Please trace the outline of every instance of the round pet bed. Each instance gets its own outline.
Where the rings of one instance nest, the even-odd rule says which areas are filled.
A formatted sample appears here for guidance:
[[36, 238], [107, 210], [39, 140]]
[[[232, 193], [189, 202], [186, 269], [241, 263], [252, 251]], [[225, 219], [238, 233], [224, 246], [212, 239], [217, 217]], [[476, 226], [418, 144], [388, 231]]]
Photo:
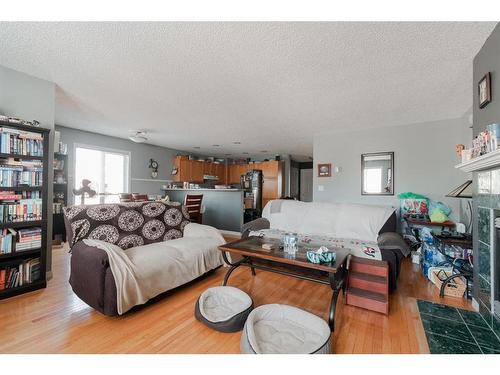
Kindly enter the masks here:
[[209, 288], [202, 293], [197, 302], [195, 308], [195, 317], [204, 324], [218, 331], [225, 332], [234, 332], [241, 331], [247, 318], [251, 311], [253, 306], [253, 302], [249, 295], [237, 288], [226, 286]]
[[253, 310], [246, 321], [240, 343], [241, 352], [247, 354], [325, 354], [330, 353], [330, 328], [324, 320], [313, 314], [292, 306], [277, 304], [269, 304], [260, 306]]

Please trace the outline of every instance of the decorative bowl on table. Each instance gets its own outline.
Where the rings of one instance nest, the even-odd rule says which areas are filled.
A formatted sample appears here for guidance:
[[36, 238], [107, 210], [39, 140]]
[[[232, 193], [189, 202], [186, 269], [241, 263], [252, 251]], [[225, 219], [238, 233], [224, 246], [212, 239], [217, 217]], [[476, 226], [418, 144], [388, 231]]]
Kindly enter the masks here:
[[308, 250], [306, 253], [307, 259], [312, 263], [318, 264], [325, 263], [329, 263], [335, 260], [336, 258], [336, 253], [323, 246], [316, 250]]

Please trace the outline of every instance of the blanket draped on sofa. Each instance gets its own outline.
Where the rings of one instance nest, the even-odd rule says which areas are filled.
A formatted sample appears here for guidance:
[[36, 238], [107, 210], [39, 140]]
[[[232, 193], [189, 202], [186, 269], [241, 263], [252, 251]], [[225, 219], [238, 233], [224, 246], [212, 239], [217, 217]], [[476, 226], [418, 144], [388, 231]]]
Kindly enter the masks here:
[[[199, 224], [191, 223], [184, 226], [184, 239], [176, 239], [165, 242], [158, 242], [138, 247], [134, 247], [124, 250], [113, 243], [88, 238], [83, 240], [86, 245], [99, 248], [108, 253], [109, 265], [115, 281], [117, 293], [117, 306], [118, 314], [123, 314], [133, 307], [144, 303], [167, 290], [170, 290], [186, 283], [222, 264], [222, 257], [217, 247], [225, 242], [221, 234], [214, 228]], [[193, 251], [197, 251], [196, 257]]]
[[249, 233], [253, 235], [257, 235], [274, 238], [281, 238], [286, 232], [294, 232], [298, 234], [300, 242], [306, 246], [317, 247], [324, 245], [331, 247], [349, 248], [352, 255], [372, 259], [381, 260], [382, 256], [377, 241], [380, 230], [394, 212], [394, 208], [390, 207], [342, 203], [303, 202], [288, 200], [275, 200], [267, 204], [263, 211], [262, 217], [268, 220], [271, 228]]

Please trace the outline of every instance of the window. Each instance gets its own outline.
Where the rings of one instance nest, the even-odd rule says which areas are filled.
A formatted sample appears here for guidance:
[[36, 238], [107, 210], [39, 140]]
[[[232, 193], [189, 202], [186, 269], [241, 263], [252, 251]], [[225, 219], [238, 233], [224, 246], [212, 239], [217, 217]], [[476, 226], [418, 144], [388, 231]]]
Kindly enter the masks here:
[[[82, 180], [87, 179], [91, 181], [90, 187], [98, 193], [93, 197], [85, 196], [85, 204], [112, 203], [119, 202], [119, 193], [128, 193], [130, 184], [129, 169], [130, 152], [114, 150], [81, 145], [75, 145], [75, 170], [74, 189], [80, 189], [82, 185]], [[75, 204], [82, 204], [81, 195], [75, 195]]]

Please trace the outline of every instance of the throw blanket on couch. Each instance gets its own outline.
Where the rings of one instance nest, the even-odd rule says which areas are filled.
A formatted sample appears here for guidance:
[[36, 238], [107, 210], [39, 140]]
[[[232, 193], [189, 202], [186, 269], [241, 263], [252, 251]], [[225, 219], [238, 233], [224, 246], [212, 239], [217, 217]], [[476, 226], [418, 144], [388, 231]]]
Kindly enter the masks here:
[[285, 233], [289, 232], [298, 233], [301, 244], [313, 248], [323, 245], [330, 247], [348, 248], [353, 255], [366, 258], [380, 260], [382, 259], [377, 241], [380, 230], [395, 210], [391, 207], [343, 203], [304, 202], [289, 200], [273, 200], [268, 203], [263, 210], [262, 217], [268, 220], [271, 228], [255, 232], [251, 232], [250, 235], [257, 235], [275, 238], [282, 238]]
[[[320, 234], [310, 234], [298, 233], [299, 240], [299, 244], [311, 249], [316, 249], [323, 245], [331, 249], [336, 248], [345, 248], [350, 250], [350, 254], [359, 257], [378, 260], [382, 260], [381, 252], [378, 246], [377, 242], [357, 240], [358, 239], [336, 238]], [[257, 231], [251, 231], [250, 236], [259, 236], [276, 239], [282, 239], [284, 235], [289, 232], [276, 229], [264, 229]]]
[[395, 210], [393, 207], [343, 203], [304, 202], [289, 200], [275, 200], [268, 203], [263, 210], [262, 217], [270, 221], [270, 229], [278, 229], [290, 232], [316, 234], [320, 234], [335, 238], [352, 238], [376, 243], [380, 230]]
[[145, 303], [150, 299], [168, 290], [178, 287], [223, 264], [221, 252], [216, 248], [225, 243], [224, 239], [217, 229], [209, 226], [191, 223], [184, 227], [184, 238], [154, 243], [143, 246], [130, 248], [125, 250], [112, 243], [88, 238], [83, 240], [86, 245], [96, 247], [105, 251], [108, 256], [110, 269], [115, 281], [117, 292], [117, 309], [119, 314], [123, 314], [133, 307]]

